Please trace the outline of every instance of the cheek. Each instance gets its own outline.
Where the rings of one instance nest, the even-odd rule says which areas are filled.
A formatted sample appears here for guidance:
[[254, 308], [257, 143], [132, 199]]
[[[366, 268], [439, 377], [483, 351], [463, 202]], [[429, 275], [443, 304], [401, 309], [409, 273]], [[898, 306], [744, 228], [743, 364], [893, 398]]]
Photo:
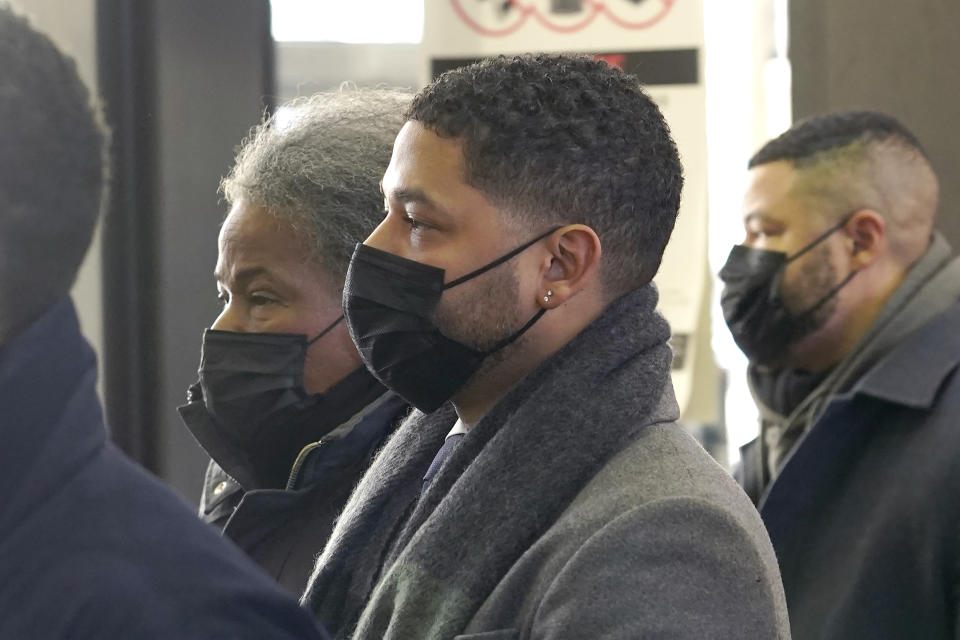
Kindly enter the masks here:
[[475, 282], [471, 281], [444, 293], [435, 313], [435, 321], [443, 334], [453, 339], [477, 348], [486, 348], [517, 329], [522, 324], [517, 281], [513, 272], [507, 269], [499, 273], [495, 270], [486, 274]]
[[273, 333], [302, 334], [306, 335], [308, 340], [316, 336], [324, 327], [323, 318], [314, 312], [294, 307], [287, 307], [276, 304], [255, 309], [250, 313], [257, 327], [257, 331]]
[[837, 284], [837, 269], [833, 262], [833, 258], [828, 246], [817, 249], [788, 266], [781, 288], [785, 302], [792, 311], [815, 304]]

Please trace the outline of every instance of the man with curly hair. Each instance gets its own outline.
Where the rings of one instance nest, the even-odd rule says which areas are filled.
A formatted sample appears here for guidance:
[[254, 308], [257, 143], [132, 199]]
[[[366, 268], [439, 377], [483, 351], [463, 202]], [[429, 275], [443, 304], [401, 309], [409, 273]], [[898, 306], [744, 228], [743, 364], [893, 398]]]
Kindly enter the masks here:
[[733, 249], [721, 275], [726, 282], [722, 309], [735, 339], [750, 359], [749, 380], [761, 414], [761, 436], [744, 447], [738, 477], [759, 507], [780, 561], [794, 638], [947, 638], [960, 633], [957, 604], [960, 560], [960, 482], [956, 473], [960, 462], [960, 380], [955, 373], [960, 361], [960, 262], [934, 226], [939, 182], [919, 141], [900, 121], [879, 112], [854, 111], [828, 114], [805, 120], [762, 147], [749, 162], [749, 182], [743, 205], [745, 242]]
[[737, 485], [680, 426], [670, 376], [669, 326], [657, 310], [653, 278], [677, 216], [682, 180], [680, 160], [664, 118], [633, 77], [588, 57], [540, 55], [490, 59], [443, 75], [414, 98], [382, 182], [386, 214], [378, 228], [355, 250], [346, 279], [343, 303], [348, 326], [367, 367], [417, 409], [391, 438], [355, 491], [319, 560], [304, 600], [339, 638], [787, 638], [785, 606], [775, 557], [758, 515]]
[[321, 637], [309, 615], [233, 546], [198, 521], [182, 498], [127, 458], [109, 440], [95, 386], [97, 377], [96, 356], [82, 335], [69, 291], [92, 236], [103, 198], [105, 135], [74, 65], [50, 40], [0, 3], [0, 358], [0, 600], [0, 638], [13, 640], [100, 639], [312, 639]]
[[190, 388], [188, 404], [179, 411], [189, 430], [212, 458], [207, 470], [200, 508], [201, 517], [221, 530], [289, 590], [299, 595], [304, 590], [313, 565], [352, 489], [376, 452], [409, 409], [365, 369], [342, 321], [341, 298], [345, 274], [354, 246], [375, 228], [382, 214], [378, 185], [411, 95], [399, 90], [343, 88], [286, 103], [254, 129], [238, 153], [234, 167], [221, 185], [230, 209], [221, 229], [215, 278], [223, 309], [204, 336], [198, 382]]

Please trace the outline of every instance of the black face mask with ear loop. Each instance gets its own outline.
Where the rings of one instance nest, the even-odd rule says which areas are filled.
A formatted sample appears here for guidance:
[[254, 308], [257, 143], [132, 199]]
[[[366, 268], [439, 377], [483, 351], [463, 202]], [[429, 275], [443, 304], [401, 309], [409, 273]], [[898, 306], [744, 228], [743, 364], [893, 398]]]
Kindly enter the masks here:
[[178, 409], [183, 420], [200, 443], [217, 462], [246, 489], [282, 486], [295, 456], [304, 445], [318, 439], [353, 415], [357, 410], [383, 393], [385, 389], [361, 366], [322, 394], [310, 394], [304, 388], [304, 371], [307, 349], [344, 321], [342, 316], [311, 339], [302, 334], [268, 333], [247, 333], [207, 329], [204, 333], [198, 382], [188, 389], [188, 403]]
[[537, 322], [547, 310], [543, 307], [519, 329], [486, 351], [480, 351], [445, 337], [434, 322], [435, 310], [444, 291], [469, 281], [504, 263], [562, 227], [557, 227], [536, 237], [490, 263], [448, 283], [443, 282], [446, 271], [358, 243], [347, 272], [343, 301], [347, 326], [363, 361], [377, 379], [422, 412], [432, 412], [453, 396], [479, 368], [485, 358], [517, 340]]
[[760, 249], [739, 245], [733, 247], [719, 275], [725, 286], [720, 299], [724, 318], [736, 343], [752, 364], [776, 365], [790, 346], [810, 333], [814, 326], [814, 314], [852, 280], [859, 270], [854, 270], [810, 307], [799, 313], [793, 313], [784, 307], [780, 289], [786, 266], [810, 251], [844, 226], [853, 217], [855, 210], [790, 257], [783, 252]]
[[266, 333], [245, 333], [208, 329], [204, 332], [199, 371], [199, 383], [203, 393], [203, 400], [209, 414], [228, 431], [238, 438], [250, 439], [263, 429], [272, 429], [317, 400], [317, 395], [307, 393], [303, 385], [304, 372], [307, 349], [327, 334], [343, 320], [342, 316], [311, 339], [302, 334]]

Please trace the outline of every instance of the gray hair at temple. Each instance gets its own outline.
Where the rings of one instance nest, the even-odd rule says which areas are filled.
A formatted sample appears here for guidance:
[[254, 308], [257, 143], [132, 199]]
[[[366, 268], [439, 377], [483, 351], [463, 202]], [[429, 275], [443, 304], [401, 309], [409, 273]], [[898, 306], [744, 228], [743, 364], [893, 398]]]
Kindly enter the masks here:
[[289, 223], [301, 237], [320, 270], [338, 287], [342, 286], [348, 264], [356, 244], [363, 241], [383, 218], [383, 197], [378, 186], [391, 157], [394, 139], [405, 121], [404, 113], [413, 94], [397, 89], [361, 89], [344, 87], [337, 91], [324, 92], [283, 104], [275, 113], [253, 129], [238, 151], [234, 168], [221, 182], [221, 190], [231, 207], [241, 200], [258, 205]]

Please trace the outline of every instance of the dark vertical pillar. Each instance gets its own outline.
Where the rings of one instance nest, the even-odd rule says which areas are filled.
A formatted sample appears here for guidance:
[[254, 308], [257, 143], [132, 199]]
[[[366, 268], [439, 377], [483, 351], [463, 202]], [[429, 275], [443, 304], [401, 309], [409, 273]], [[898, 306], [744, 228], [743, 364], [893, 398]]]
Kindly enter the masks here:
[[791, 0], [789, 13], [790, 57], [792, 69], [794, 119], [837, 109], [863, 108], [883, 110], [901, 119], [922, 141], [940, 177], [941, 199], [938, 226], [955, 248], [960, 249], [960, 182], [953, 178], [960, 173], [960, 48], [960, 3], [955, 0], [857, 0]]
[[157, 412], [158, 368], [159, 354], [156, 336], [156, 226], [155, 73], [152, 2], [127, 2], [123, 0], [100, 0], [96, 7], [98, 80], [104, 105], [104, 115], [111, 130], [109, 195], [103, 222], [102, 244], [104, 347], [103, 375], [107, 421], [114, 441], [135, 459], [154, 472], [160, 472]]
[[216, 236], [224, 211], [217, 189], [220, 178], [228, 171], [235, 147], [273, 101], [273, 48], [268, 0], [99, 0], [100, 76], [104, 83], [108, 116], [115, 129], [114, 152], [120, 180], [113, 186], [116, 194], [106, 220], [104, 244], [104, 277], [106, 333], [106, 405], [114, 436], [121, 445], [191, 499], [198, 498], [206, 458], [179, 421], [175, 408], [184, 401], [187, 386], [195, 380], [202, 331], [219, 313], [212, 273], [216, 259]]

